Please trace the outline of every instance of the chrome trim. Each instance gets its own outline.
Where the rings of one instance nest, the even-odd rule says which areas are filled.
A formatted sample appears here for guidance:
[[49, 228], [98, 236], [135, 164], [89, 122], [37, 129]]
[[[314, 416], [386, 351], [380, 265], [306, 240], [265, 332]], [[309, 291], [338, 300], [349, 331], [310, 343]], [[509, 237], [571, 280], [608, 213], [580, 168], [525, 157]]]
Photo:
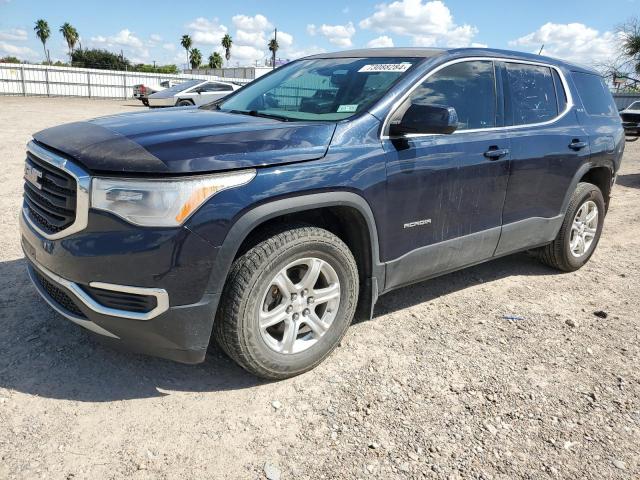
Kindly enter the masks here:
[[[462, 130], [456, 130], [451, 135], [477, 132], [509, 130], [549, 125], [555, 123], [568, 114], [570, 110], [574, 107], [573, 97], [567, 81], [561, 69], [556, 66], [543, 62], [528, 61], [524, 60], [510, 58], [488, 57], [465, 57], [446, 62], [423, 75], [418, 81], [395, 102], [386, 117], [383, 123], [380, 135], [380, 140], [388, 140], [394, 138], [384, 134], [388, 131], [390, 121], [395, 113], [409, 96], [415, 90], [428, 78], [439, 71], [453, 64], [471, 61], [487, 61], [507, 63], [518, 63], [522, 64], [542, 66], [554, 69], [558, 74], [567, 97], [567, 103], [564, 111], [553, 119], [549, 121], [529, 124]], [[401, 138], [412, 138], [432, 136], [441, 134], [410, 134]]]
[[167, 291], [161, 288], [141, 287], [129, 286], [113, 284], [101, 282], [90, 282], [89, 286], [100, 289], [133, 294], [151, 296], [155, 297], [157, 303], [156, 307], [148, 312], [143, 313], [135, 312], [130, 312], [123, 310], [113, 309], [101, 306], [102, 309], [114, 312], [122, 312], [121, 314], [111, 313], [104, 313], [107, 315], [121, 316], [121, 317], [139, 320], [149, 320], [163, 313], [169, 309], [169, 299]]
[[35, 263], [37, 269], [56, 283], [71, 291], [75, 297], [91, 310], [101, 315], [112, 316], [134, 320], [149, 320], [163, 313], [169, 309], [169, 298], [166, 290], [157, 288], [136, 287], [112, 284], [100, 282], [90, 282], [88, 286], [107, 290], [144, 295], [154, 296], [157, 301], [157, 306], [148, 312], [142, 313], [138, 312], [134, 312], [106, 307], [96, 301], [77, 284], [54, 273], [39, 264]]
[[119, 337], [87, 319], [79, 317], [65, 309], [52, 300], [48, 293], [43, 288], [35, 277], [34, 271], [34, 267], [28, 265], [27, 271], [30, 279], [39, 294], [52, 309], [67, 319], [74, 323], [95, 333], [113, 338], [119, 339]]
[[59, 232], [52, 234], [45, 232], [35, 223], [31, 219], [28, 214], [28, 209], [23, 202], [22, 212], [25, 219], [31, 228], [47, 239], [54, 240], [65, 237], [78, 232], [86, 228], [88, 223], [91, 177], [88, 172], [64, 158], [40, 146], [33, 141], [29, 141], [27, 145], [27, 150], [36, 157], [41, 160], [48, 163], [72, 176], [75, 180], [77, 185], [76, 194], [76, 217], [74, 222], [70, 226]]

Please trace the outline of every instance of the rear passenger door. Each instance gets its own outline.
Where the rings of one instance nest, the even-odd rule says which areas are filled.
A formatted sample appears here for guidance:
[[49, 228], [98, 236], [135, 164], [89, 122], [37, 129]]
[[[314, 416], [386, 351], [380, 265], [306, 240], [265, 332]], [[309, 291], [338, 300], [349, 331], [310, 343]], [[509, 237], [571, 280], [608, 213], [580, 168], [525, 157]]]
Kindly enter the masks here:
[[562, 222], [562, 207], [565, 195], [579, 166], [589, 157], [589, 147], [588, 136], [577, 120], [570, 90], [563, 72], [554, 66], [521, 62], [502, 62], [500, 66], [505, 95], [505, 124], [509, 130], [511, 138], [510, 174], [503, 211], [503, 231], [496, 251], [497, 255], [543, 244], [554, 239]]

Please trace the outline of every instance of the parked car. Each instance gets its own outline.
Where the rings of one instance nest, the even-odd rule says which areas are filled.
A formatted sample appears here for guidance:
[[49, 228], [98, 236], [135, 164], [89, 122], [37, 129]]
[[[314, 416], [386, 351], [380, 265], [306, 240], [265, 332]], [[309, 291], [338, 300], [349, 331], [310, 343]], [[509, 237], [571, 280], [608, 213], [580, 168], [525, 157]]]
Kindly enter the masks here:
[[190, 80], [175, 86], [149, 96], [149, 104], [150, 108], [157, 107], [190, 106], [197, 105], [201, 105], [212, 102], [219, 99], [240, 88], [239, 86], [232, 83], [217, 81], [195, 80]]
[[108, 341], [124, 344], [136, 350], [187, 363], [203, 362], [212, 335], [231, 357], [251, 373], [268, 378], [285, 378], [305, 372], [322, 362], [338, 344], [354, 317], [369, 318], [379, 296], [394, 289], [516, 252], [532, 251], [547, 265], [569, 273], [587, 263], [599, 241], [624, 146], [624, 132], [612, 98], [601, 76], [589, 69], [537, 55], [487, 49], [429, 49], [391, 48], [320, 54], [289, 63], [206, 107], [116, 115], [49, 128], [35, 134], [28, 147], [21, 229], [28, 270], [36, 289], [57, 312]]
[[626, 135], [631, 138], [637, 140], [640, 135], [640, 101], [634, 102], [626, 108], [620, 111], [620, 116], [622, 120]]
[[141, 101], [145, 106], [149, 106], [148, 100], [148, 96], [160, 91], [178, 84], [182, 82], [181, 80], [169, 80], [160, 82], [161, 83], [157, 85], [151, 84], [142, 84], [134, 85], [133, 90], [133, 96]]

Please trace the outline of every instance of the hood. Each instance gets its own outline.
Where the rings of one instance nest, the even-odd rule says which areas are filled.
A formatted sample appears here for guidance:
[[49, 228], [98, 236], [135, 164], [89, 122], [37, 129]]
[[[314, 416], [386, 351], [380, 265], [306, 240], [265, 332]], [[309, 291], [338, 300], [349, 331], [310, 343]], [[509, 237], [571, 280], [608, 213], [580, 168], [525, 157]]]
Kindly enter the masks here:
[[185, 107], [118, 115], [62, 125], [41, 131], [33, 135], [36, 141], [71, 157], [91, 171], [141, 173], [177, 173], [208, 172], [273, 165], [317, 159], [325, 155], [335, 129], [335, 123], [303, 122], [283, 122], [278, 120], [192, 108]]

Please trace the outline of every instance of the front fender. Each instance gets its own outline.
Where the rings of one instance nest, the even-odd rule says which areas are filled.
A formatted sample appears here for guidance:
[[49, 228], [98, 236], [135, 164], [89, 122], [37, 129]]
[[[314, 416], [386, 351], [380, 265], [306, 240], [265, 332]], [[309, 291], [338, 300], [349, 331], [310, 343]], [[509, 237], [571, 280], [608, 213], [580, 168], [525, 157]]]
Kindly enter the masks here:
[[336, 206], [345, 206], [354, 208], [361, 213], [366, 222], [371, 241], [372, 265], [372, 276], [378, 284], [384, 285], [384, 266], [380, 263], [378, 238], [376, 224], [372, 210], [364, 198], [352, 192], [339, 191], [309, 194], [286, 198], [265, 203], [246, 211], [232, 226], [218, 250], [209, 281], [207, 291], [211, 293], [221, 293], [232, 263], [241, 245], [254, 229], [269, 220], [280, 216], [301, 211]]

